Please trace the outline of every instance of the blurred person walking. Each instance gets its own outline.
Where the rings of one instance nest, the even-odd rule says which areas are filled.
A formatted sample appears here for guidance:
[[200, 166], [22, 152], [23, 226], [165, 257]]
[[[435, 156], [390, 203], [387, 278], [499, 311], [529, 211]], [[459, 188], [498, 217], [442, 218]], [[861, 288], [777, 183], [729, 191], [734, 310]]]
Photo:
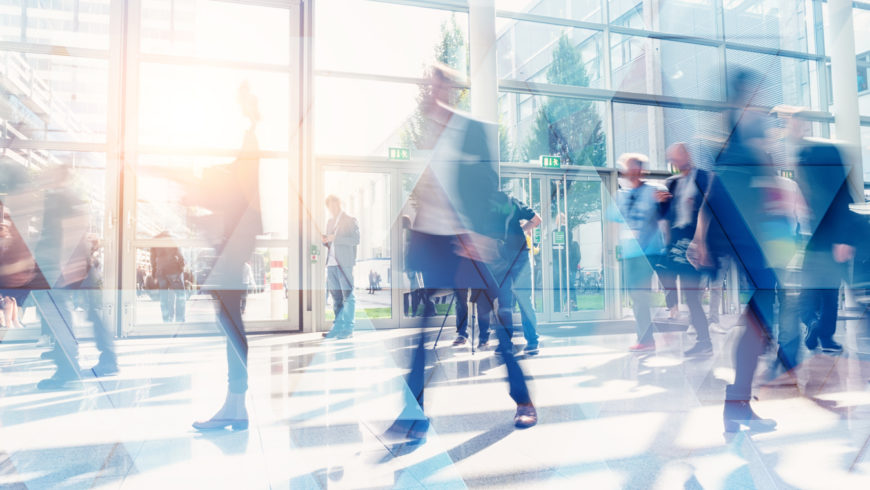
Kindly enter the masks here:
[[248, 346], [242, 314], [242, 300], [247, 288], [244, 275], [245, 265], [255, 250], [255, 239], [263, 230], [259, 187], [261, 154], [256, 134], [257, 125], [260, 119], [258, 101], [246, 82], [239, 87], [237, 98], [242, 114], [249, 122], [238, 157], [232, 162], [205, 168], [201, 177], [172, 168], [161, 176], [183, 183], [190, 190], [184, 201], [185, 205], [202, 207], [211, 213], [194, 218], [194, 228], [214, 248], [215, 257], [200, 286], [202, 292], [210, 293], [214, 299], [218, 325], [226, 337], [228, 387], [224, 404], [210, 419], [194, 422], [193, 427], [198, 430], [219, 430], [230, 427], [234, 430], [246, 430], [249, 424], [245, 399], [248, 386]]
[[[324, 333], [322, 337], [344, 339], [352, 336], [355, 318], [355, 304], [353, 270], [356, 263], [358, 246], [360, 242], [360, 231], [357, 219], [348, 215], [342, 210], [341, 201], [337, 196], [331, 195], [326, 197], [325, 204], [331, 215], [326, 227], [326, 233], [321, 238], [323, 245], [327, 247], [327, 284], [329, 294], [332, 298], [335, 318], [331, 330]], [[370, 293], [374, 292], [373, 277], [370, 273]]]
[[702, 205], [699, 221], [689, 253], [697, 263], [711, 268], [721, 256], [729, 256], [745, 278], [750, 298], [739, 323], [744, 326], [735, 351], [735, 381], [726, 387], [723, 420], [725, 432], [736, 432], [742, 425], [754, 430], [774, 430], [776, 421], [759, 417], [751, 408], [752, 384], [759, 357], [772, 342], [773, 336], [774, 305], [779, 285], [777, 275], [771, 265], [766, 232], [771, 219], [769, 203], [777, 191], [773, 179], [776, 175], [771, 160], [764, 147], [765, 132], [768, 126], [766, 113], [756, 109], [754, 99], [762, 83], [762, 75], [747, 69], [739, 69], [729, 81], [729, 109], [726, 113], [726, 133], [728, 137], [715, 162], [715, 175]]
[[660, 260], [663, 249], [663, 239], [659, 224], [661, 214], [656, 188], [644, 182], [643, 175], [649, 159], [644, 155], [636, 153], [625, 153], [618, 159], [621, 175], [625, 180], [626, 186], [620, 189], [617, 200], [618, 213], [611, 212], [610, 220], [621, 224], [619, 233], [620, 252], [624, 274], [625, 287], [631, 298], [637, 333], [637, 343], [628, 349], [632, 352], [650, 352], [656, 349], [651, 318], [650, 299], [654, 267]]
[[[680, 290], [685, 297], [690, 314], [690, 320], [696, 331], [696, 344], [683, 354], [688, 357], [712, 355], [712, 346], [707, 319], [701, 303], [701, 273], [689, 261], [686, 254], [689, 244], [694, 236], [701, 205], [712, 178], [708, 172], [694, 167], [686, 143], [676, 143], [667, 148], [667, 159], [679, 173], [667, 179], [665, 183], [667, 190], [658, 192], [657, 198], [661, 204], [661, 213], [668, 224], [667, 244], [662, 262], [663, 266], [659, 271], [659, 278], [666, 291], [666, 303], [670, 311], [678, 307]], [[679, 278], [679, 289], [676, 287]]]
[[[160, 304], [163, 321], [167, 323], [177, 322], [184, 323], [186, 316], [186, 290], [183, 276], [185, 265], [184, 257], [178, 247], [161, 247], [150, 249], [150, 259], [152, 274], [156, 280], [159, 291]], [[155, 239], [172, 238], [168, 231], [164, 231], [155, 236]]]
[[[427, 289], [482, 289], [484, 300], [491, 303], [498, 301], [498, 324], [495, 329], [499, 342], [498, 352], [507, 369], [510, 394], [517, 406], [514, 421], [515, 427], [524, 428], [537, 424], [537, 413], [532, 403], [522, 370], [514, 355], [510, 338], [512, 293], [509, 266], [503, 258], [507, 251], [503, 248], [508, 216], [504, 211], [508, 203], [508, 196], [498, 191], [498, 165], [497, 132], [494, 125], [475, 120], [449, 107], [451, 87], [461, 78], [451, 68], [437, 64], [431, 70], [428, 96], [420, 102], [426, 118], [425, 125], [426, 147], [432, 149], [431, 159], [411, 194], [417, 210], [409, 250], [409, 267], [422, 271]], [[407, 379], [408, 393], [403, 410], [386, 434], [418, 441], [426, 437], [429, 423], [423, 411], [426, 361], [425, 334], [421, 329]]]
[[793, 149], [795, 164], [795, 178], [808, 208], [808, 226], [802, 232], [808, 237], [805, 248], [802, 274], [800, 300], [800, 318], [807, 328], [805, 345], [811, 351], [819, 347], [825, 352], [832, 353], [842, 352], [843, 346], [833, 339], [836, 331], [840, 286], [846, 275], [846, 263], [854, 257], [858, 225], [856, 215], [848, 207], [856, 201], [850, 190], [849, 181], [850, 169], [836, 145], [829, 141], [809, 137], [811, 126], [805, 108], [791, 108], [780, 106], [773, 110], [786, 120], [786, 136]]

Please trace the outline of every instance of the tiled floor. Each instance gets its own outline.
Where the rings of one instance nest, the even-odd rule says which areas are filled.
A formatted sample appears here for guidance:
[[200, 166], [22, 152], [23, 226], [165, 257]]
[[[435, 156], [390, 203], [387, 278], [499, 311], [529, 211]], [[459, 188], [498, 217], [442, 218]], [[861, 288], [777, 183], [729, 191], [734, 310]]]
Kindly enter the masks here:
[[[577, 335], [578, 329], [545, 327], [541, 355], [522, 360], [540, 416], [539, 426], [519, 431], [512, 427], [513, 405], [507, 393], [504, 368], [490, 351], [471, 355], [469, 348], [452, 349], [449, 333], [432, 353], [435, 364], [426, 394], [426, 410], [433, 423], [424, 445], [390, 444], [379, 437], [398, 413], [405, 391], [402, 377], [414, 336], [407, 330], [375, 331], [361, 323], [352, 341], [324, 341], [314, 334], [251, 337], [249, 407], [252, 425], [248, 431], [199, 434], [189, 427], [192, 420], [207, 417], [223, 402], [226, 372], [222, 338], [131, 339], [118, 342], [122, 371], [120, 377], [86, 380], [81, 391], [37, 392], [34, 384], [51, 371], [32, 344], [0, 344], [0, 487], [23, 488], [443, 488], [870, 488], [870, 358], [855, 353], [857, 324], [839, 328], [844, 342], [854, 349], [836, 357], [805, 353], [798, 389], [771, 385], [759, 368], [756, 411], [780, 422], [777, 431], [761, 434], [743, 432], [724, 438], [721, 418], [724, 387], [732, 376], [732, 347], [738, 330], [715, 335], [715, 356], [704, 360], [685, 360], [680, 353], [691, 344], [683, 332], [657, 334], [658, 353], [632, 356], [624, 350], [634, 338], [629, 334], [607, 334], [602, 326], [592, 335]], [[82, 366], [95, 363], [96, 353], [89, 344], [83, 351]]]

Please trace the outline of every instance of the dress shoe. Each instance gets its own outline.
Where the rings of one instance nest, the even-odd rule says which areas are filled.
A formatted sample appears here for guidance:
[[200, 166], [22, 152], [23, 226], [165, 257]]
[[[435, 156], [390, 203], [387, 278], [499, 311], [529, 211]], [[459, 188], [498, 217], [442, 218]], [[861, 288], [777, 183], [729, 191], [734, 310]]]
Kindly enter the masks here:
[[708, 356], [712, 355], [713, 351], [711, 342], [707, 341], [708, 342], [698, 342], [691, 348], [684, 352], [684, 357], [693, 357]]
[[193, 428], [200, 431], [222, 430], [228, 427], [235, 431], [247, 430], [249, 425], [249, 419], [233, 419], [213, 418], [205, 421], [197, 421], [192, 424]]
[[820, 340], [819, 343], [823, 352], [828, 353], [839, 353], [843, 351], [843, 346], [832, 339], [828, 340]]
[[514, 420], [515, 427], [524, 429], [536, 425], [538, 419], [536, 409], [532, 403], [528, 403], [526, 404], [518, 404]]
[[452, 346], [455, 346], [453, 347], [465, 345], [467, 341], [466, 337], [462, 336], [459, 336], [453, 341]]

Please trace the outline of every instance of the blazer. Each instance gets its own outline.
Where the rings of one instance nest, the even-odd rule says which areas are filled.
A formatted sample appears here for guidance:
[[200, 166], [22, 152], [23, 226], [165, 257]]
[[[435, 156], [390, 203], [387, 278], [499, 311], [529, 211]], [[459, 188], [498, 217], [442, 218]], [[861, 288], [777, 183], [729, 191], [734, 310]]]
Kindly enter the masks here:
[[339, 267], [348, 271], [354, 267], [357, 259], [357, 249], [360, 242], [360, 233], [357, 219], [342, 212], [338, 218], [337, 223], [335, 218], [330, 218], [327, 224], [327, 234], [335, 234], [334, 240], [325, 244], [328, 250], [334, 248], [334, 255]]
[[855, 230], [857, 216], [848, 207], [854, 200], [849, 188], [848, 175], [849, 171], [837, 147], [829, 142], [813, 139], [804, 139], [802, 148], [799, 153], [795, 179], [799, 186], [809, 209], [810, 230], [803, 230], [811, 235], [807, 249], [830, 251], [833, 244], [838, 243], [854, 244], [856, 239]]

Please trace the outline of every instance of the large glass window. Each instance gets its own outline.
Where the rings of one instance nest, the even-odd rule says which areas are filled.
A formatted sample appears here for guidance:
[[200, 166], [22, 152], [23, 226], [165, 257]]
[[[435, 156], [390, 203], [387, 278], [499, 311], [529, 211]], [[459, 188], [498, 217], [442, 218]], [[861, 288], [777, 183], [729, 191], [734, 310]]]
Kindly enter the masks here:
[[439, 60], [463, 73], [467, 72], [467, 53], [468, 25], [467, 14], [364, 0], [327, 0], [316, 2], [315, 27], [318, 36], [314, 54], [316, 69], [371, 74], [416, 77], [424, 76], [428, 64]]
[[603, 87], [603, 78], [601, 74], [601, 61], [602, 37], [601, 32], [532, 22], [518, 22], [507, 19], [500, 19], [497, 26], [498, 77], [502, 79], [575, 86]]
[[601, 12], [601, 5], [599, 0], [495, 0], [496, 9], [510, 12], [527, 13], [537, 15], [591, 22], [600, 22], [602, 17]]
[[[637, 0], [609, 0], [610, 23], [618, 26], [627, 27], [692, 36], [713, 38], [717, 37], [717, 31], [714, 4], [712, 0], [644, 2]], [[648, 11], [657, 7], [657, 11]]]
[[557, 155], [562, 157], [562, 165], [605, 166], [607, 161], [604, 116], [604, 103], [579, 98], [534, 96], [524, 94], [502, 93], [500, 100], [501, 121], [500, 142], [501, 161], [538, 161], [542, 155]]
[[722, 82], [720, 74], [721, 61], [718, 48], [702, 45], [674, 42], [612, 34], [611, 60], [613, 88], [621, 91], [646, 93], [711, 100], [722, 100]]
[[808, 25], [806, 8], [810, 4], [801, 0], [756, 0], [749, 2], [727, 0], [723, 2], [725, 31], [726, 40], [751, 45], [805, 52], [809, 49], [807, 29]]
[[6, 0], [2, 6], [2, 14], [3, 21], [0, 25], [0, 38], [4, 41], [13, 41], [37, 44], [45, 44], [81, 48], [104, 49], [109, 48], [109, 22], [110, 0], [66, 1], [48, 1]]

